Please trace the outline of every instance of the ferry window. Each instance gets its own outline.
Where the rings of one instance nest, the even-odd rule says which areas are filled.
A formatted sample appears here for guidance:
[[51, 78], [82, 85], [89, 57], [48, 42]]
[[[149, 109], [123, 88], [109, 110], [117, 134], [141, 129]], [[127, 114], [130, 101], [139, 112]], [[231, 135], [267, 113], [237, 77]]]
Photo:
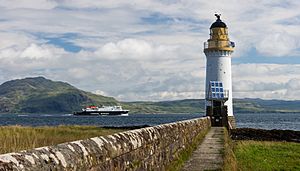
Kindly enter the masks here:
[[216, 92], [215, 88], [212, 88], [212, 92]]
[[222, 87], [223, 87], [222, 83], [220, 81], [219, 86]]

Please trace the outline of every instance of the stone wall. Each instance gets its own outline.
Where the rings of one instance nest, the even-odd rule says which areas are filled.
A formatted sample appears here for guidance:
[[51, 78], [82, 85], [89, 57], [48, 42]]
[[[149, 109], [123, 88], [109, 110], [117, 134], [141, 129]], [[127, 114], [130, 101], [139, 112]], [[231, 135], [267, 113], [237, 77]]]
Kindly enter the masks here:
[[228, 116], [228, 119], [229, 129], [235, 129], [236, 128], [236, 124], [235, 117], [233, 116]]
[[128, 131], [107, 136], [96, 137], [88, 139], [65, 143], [53, 146], [43, 147], [19, 152], [0, 155], [0, 170], [28, 170], [32, 171], [49, 170], [99, 170], [103, 171], [108, 170], [164, 170], [167, 165], [175, 158], [176, 158], [179, 152], [189, 145], [198, 134], [208, 130], [211, 126], [209, 117], [183, 121]]

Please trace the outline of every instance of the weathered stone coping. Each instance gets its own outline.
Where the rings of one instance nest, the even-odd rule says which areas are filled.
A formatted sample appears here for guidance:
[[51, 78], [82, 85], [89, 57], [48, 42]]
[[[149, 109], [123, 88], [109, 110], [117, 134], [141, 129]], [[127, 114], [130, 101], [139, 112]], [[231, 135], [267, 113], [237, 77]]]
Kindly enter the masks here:
[[19, 152], [0, 155], [0, 170], [87, 170], [162, 170], [176, 157], [178, 153], [191, 143], [198, 134], [209, 129], [211, 125], [209, 117], [204, 117], [202, 118], [189, 120], [149, 127], [118, 133], [112, 135], [96, 137], [84, 140], [80, 140], [51, 146], [32, 149]]

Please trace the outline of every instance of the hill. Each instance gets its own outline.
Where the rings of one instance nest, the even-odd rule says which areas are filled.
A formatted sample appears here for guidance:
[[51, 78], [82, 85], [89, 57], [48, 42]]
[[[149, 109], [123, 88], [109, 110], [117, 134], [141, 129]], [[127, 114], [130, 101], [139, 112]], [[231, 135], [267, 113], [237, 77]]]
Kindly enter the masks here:
[[41, 77], [36, 77], [32, 78], [19, 79], [6, 82], [0, 85], [0, 113], [70, 113], [74, 111], [79, 110], [84, 106], [92, 104], [115, 105], [119, 103], [114, 98], [97, 95], [77, 89], [69, 84], [64, 82], [54, 81]]
[[[233, 102], [234, 112], [237, 113], [290, 113], [288, 112], [295, 113], [300, 113], [300, 101], [298, 100], [293, 101], [275, 100], [251, 99], [234, 99]], [[127, 104], [131, 106], [135, 106], [135, 109], [138, 108], [140, 113], [204, 113], [205, 111], [204, 107], [205, 107], [205, 99], [186, 99], [184, 100], [167, 101], [155, 102], [128, 102]]]
[[[70, 113], [77, 111], [86, 106], [92, 104], [100, 106], [103, 105], [122, 105], [125, 109], [129, 109], [131, 113], [137, 113], [141, 114], [150, 113], [167, 113], [171, 114], [180, 113], [204, 113], [204, 107], [205, 101], [202, 99], [190, 99], [170, 101], [150, 102], [120, 102], [111, 97], [107, 97], [80, 90], [73, 86], [67, 83], [58, 81], [52, 81], [43, 77], [35, 77], [31, 78], [19, 79], [6, 82], [0, 85], [0, 113]], [[266, 113], [283, 112], [300, 112], [300, 101], [267, 100], [257, 99], [234, 99], [234, 113], [264, 112]]]
[[203, 99], [186, 99], [182, 100], [167, 101], [153, 102], [122, 102], [125, 104], [131, 109], [131, 113], [155, 113], [166, 114], [187, 113], [204, 113], [204, 105], [205, 103]]
[[300, 113], [300, 100], [289, 101], [285, 100], [273, 100], [253, 99], [245, 98], [247, 99], [234, 99], [233, 103], [234, 105], [234, 111], [240, 113], [257, 113], [261, 112], [268, 113], [273, 113], [280, 112], [285, 113], [289, 112], [294, 113]]

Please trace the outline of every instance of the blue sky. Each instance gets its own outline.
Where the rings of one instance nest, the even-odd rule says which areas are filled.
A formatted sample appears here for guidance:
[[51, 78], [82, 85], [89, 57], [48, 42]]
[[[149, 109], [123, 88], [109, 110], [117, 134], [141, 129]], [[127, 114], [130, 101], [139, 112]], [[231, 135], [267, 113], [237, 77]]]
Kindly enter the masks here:
[[113, 0], [107, 1], [79, 0], [0, 0], [0, 82], [20, 78], [38, 76], [44, 76], [50, 79], [64, 81], [84, 90], [99, 94], [111, 96], [124, 101], [147, 100], [168, 100], [204, 97], [205, 63], [205, 56], [203, 52], [203, 42], [209, 38], [209, 26], [215, 21], [214, 12], [222, 13], [221, 19], [227, 24], [231, 40], [236, 43], [236, 48], [232, 58], [233, 84], [233, 97], [240, 98], [288, 99], [300, 99], [300, 52], [300, 2], [292, 0], [247, 0], [243, 1], [233, 0], [226, 1], [184, 0], [133, 0], [129, 1]]
[[47, 37], [47, 35], [44, 36], [46, 37], [41, 37], [39, 38], [47, 40], [47, 44], [55, 45], [56, 46], [62, 48], [66, 51], [69, 52], [78, 53], [78, 52], [83, 49], [79, 46], [78, 46], [70, 41], [68, 40], [78, 39], [78, 35], [74, 33], [66, 33], [66, 34], [55, 36], [57, 37]]

